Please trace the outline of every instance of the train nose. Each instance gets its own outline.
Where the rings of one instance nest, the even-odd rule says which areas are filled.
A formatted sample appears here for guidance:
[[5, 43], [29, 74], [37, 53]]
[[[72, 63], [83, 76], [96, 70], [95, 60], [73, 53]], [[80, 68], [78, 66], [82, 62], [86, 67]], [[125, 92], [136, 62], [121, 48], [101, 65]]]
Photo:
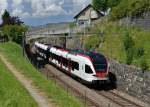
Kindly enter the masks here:
[[105, 72], [99, 72], [101, 73], [96, 73], [96, 77], [102, 78], [106, 78], [107, 77], [107, 73]]

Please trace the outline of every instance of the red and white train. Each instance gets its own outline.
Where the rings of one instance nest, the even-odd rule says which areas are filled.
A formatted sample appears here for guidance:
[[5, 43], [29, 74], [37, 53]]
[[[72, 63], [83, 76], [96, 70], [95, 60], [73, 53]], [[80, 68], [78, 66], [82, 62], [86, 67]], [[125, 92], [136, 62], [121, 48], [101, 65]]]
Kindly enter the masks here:
[[109, 66], [107, 61], [105, 57], [102, 55], [101, 54], [88, 51], [80, 50], [81, 49], [71, 50], [65, 50], [65, 49], [53, 46], [52, 47], [48, 45], [47, 45], [37, 42], [36, 41], [34, 45], [36, 49], [38, 54], [45, 59], [48, 59], [48, 61], [54, 64], [61, 69], [65, 70], [68, 73], [77, 77], [82, 80], [83, 80], [88, 83], [94, 84], [96, 83], [107, 82], [109, 79], [108, 74], [108, 70]]

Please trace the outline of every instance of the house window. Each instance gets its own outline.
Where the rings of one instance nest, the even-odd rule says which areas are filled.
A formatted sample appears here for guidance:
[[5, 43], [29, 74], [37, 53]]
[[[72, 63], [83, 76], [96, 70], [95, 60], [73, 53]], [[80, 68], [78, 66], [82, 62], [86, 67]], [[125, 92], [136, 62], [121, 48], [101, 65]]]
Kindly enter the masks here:
[[85, 22], [83, 20], [79, 20], [78, 23], [80, 25], [84, 25]]

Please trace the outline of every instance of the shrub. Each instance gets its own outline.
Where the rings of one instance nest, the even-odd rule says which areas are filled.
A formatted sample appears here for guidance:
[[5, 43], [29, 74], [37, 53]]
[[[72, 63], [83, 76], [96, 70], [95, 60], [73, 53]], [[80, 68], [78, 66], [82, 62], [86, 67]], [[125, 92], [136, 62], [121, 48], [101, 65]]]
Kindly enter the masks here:
[[132, 62], [134, 57], [135, 51], [135, 44], [131, 36], [129, 36], [129, 33], [126, 33], [125, 38], [123, 42], [124, 42], [124, 46], [126, 53], [126, 63], [130, 65]]
[[22, 33], [27, 31], [27, 27], [18, 25], [5, 25], [2, 29], [3, 34], [7, 37], [8, 37], [9, 41], [13, 41], [17, 43], [18, 43], [22, 42], [20, 40], [20, 37], [24, 34]]
[[128, 49], [134, 47], [135, 44], [131, 36], [129, 36], [129, 33], [126, 33], [124, 41], [124, 46], [126, 51], [128, 51]]
[[150, 69], [149, 68], [147, 61], [143, 58], [141, 61], [140, 65], [143, 71]]
[[133, 48], [129, 48], [126, 52], [126, 62], [128, 65], [132, 64], [132, 63], [134, 56], [134, 48], [132, 47]]
[[85, 48], [89, 50], [94, 49], [98, 47], [101, 41], [99, 36], [95, 35], [96, 36], [92, 36], [86, 39], [85, 44]]
[[71, 28], [72, 28], [76, 27], [76, 23], [72, 22], [69, 24], [70, 29]]
[[121, 0], [121, 1], [118, 5], [113, 8], [112, 7], [111, 19], [115, 20], [118, 19], [128, 16], [130, 17], [131, 15], [131, 17], [136, 16], [142, 16], [144, 12], [150, 11], [150, 1], [148, 0]]
[[142, 57], [144, 55], [145, 51], [143, 47], [139, 47], [137, 50], [137, 57]]

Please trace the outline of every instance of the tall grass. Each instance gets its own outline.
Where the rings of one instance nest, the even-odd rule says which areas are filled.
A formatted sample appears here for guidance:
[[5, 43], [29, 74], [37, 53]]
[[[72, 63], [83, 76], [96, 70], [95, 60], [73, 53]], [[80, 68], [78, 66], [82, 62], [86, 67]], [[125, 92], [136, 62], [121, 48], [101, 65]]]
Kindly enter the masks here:
[[11, 63], [14, 64], [17, 69], [22, 73], [29, 78], [33, 80], [34, 84], [35, 85], [42, 91], [46, 93], [49, 98], [52, 99], [52, 100], [57, 106], [62, 107], [81, 107], [83, 106], [79, 100], [72, 96], [67, 94], [64, 90], [54, 83], [48, 80], [47, 79], [45, 76], [41, 75], [41, 73], [36, 70], [22, 55], [22, 48], [18, 45], [14, 43], [10, 42], [2, 45], [0, 45], [0, 51], [2, 51]]
[[34, 101], [26, 89], [22, 86], [20, 82], [18, 82], [16, 78], [14, 76], [7, 68], [2, 62], [0, 59], [0, 107], [38, 107], [37, 103]]
[[[90, 33], [98, 33], [102, 31], [104, 32], [104, 42], [102, 46], [103, 47], [98, 48], [99, 52], [103, 53], [104, 54], [109, 57], [114, 59], [117, 60], [122, 63], [126, 63], [126, 54], [124, 44], [123, 42], [125, 37], [127, 33], [132, 37], [134, 42], [135, 42], [135, 48], [137, 49], [142, 47], [144, 50], [144, 55], [141, 57], [136, 56], [136, 53], [133, 60], [132, 65], [134, 65], [138, 67], [141, 67], [141, 61], [145, 60], [147, 63], [149, 67], [148, 71], [149, 69], [150, 71], [150, 32], [147, 32], [143, 31], [140, 29], [133, 26], [125, 26], [121, 24], [118, 22], [112, 22], [104, 21], [100, 23], [99, 23], [93, 28], [91, 29]], [[92, 36], [91, 38], [86, 40], [86, 43], [90, 42], [88, 43], [90, 44], [91, 39], [93, 39]], [[89, 39], [90, 41], [88, 41]]]

